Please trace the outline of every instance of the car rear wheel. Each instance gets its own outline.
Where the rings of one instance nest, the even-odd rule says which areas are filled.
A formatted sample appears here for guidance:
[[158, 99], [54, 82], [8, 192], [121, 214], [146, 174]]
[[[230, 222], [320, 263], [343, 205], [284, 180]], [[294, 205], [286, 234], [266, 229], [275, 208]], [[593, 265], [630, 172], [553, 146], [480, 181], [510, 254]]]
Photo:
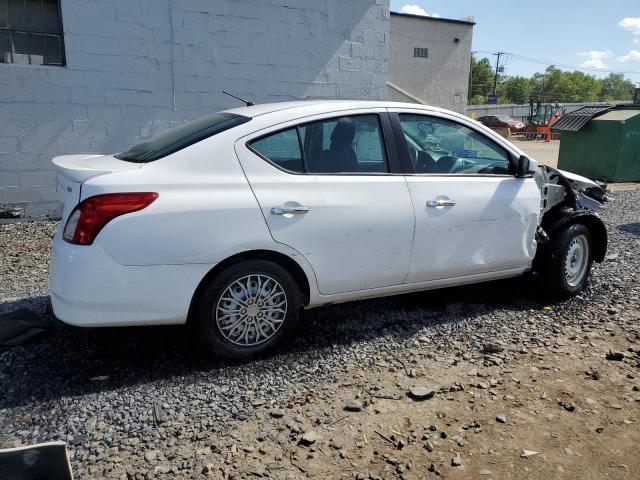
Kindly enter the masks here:
[[215, 278], [206, 289], [202, 297], [198, 311], [198, 327], [203, 340], [215, 353], [228, 358], [240, 360], [253, 358], [274, 347], [293, 332], [297, 324], [301, 305], [301, 292], [296, 282], [286, 269], [268, 260], [251, 260], [231, 266]]
[[574, 224], [561, 231], [554, 239], [549, 258], [545, 260], [542, 275], [552, 295], [563, 297], [573, 296], [583, 290], [587, 283], [593, 261], [593, 245], [591, 236], [587, 227], [582, 224]]

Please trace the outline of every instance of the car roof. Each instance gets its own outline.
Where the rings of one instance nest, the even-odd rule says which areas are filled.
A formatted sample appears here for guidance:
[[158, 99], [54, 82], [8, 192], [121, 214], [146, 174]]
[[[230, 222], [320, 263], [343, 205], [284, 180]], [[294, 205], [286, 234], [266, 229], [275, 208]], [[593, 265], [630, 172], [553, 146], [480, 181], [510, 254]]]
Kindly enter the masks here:
[[383, 101], [349, 100], [310, 100], [306, 101], [293, 101], [274, 103], [268, 103], [242, 107], [226, 110], [226, 112], [251, 117], [256, 117], [272, 113], [281, 112], [288, 109], [292, 114], [303, 114], [307, 111], [312, 114], [344, 110], [378, 108], [401, 108], [422, 109], [430, 111], [440, 111], [450, 113], [455, 113], [439, 108], [421, 104]]

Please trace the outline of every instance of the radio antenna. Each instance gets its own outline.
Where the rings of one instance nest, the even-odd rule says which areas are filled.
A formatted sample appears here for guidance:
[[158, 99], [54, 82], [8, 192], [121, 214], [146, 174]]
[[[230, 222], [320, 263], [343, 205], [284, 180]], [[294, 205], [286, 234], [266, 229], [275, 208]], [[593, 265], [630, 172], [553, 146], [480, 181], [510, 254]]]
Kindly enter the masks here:
[[247, 107], [255, 105], [254, 103], [246, 100], [240, 97], [223, 90], [222, 93], [223, 93], [232, 97], [236, 99], [241, 101], [246, 104]]

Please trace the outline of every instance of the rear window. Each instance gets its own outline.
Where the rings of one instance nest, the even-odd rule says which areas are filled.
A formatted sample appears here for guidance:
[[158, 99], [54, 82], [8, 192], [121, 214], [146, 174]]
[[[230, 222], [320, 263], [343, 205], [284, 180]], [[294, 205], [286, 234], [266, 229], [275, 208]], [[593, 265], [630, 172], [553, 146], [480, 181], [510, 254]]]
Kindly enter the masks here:
[[114, 156], [118, 159], [138, 163], [146, 163], [154, 161], [176, 152], [193, 144], [244, 123], [248, 122], [251, 118], [230, 113], [220, 112], [170, 129], [144, 142], [138, 144], [121, 153]]

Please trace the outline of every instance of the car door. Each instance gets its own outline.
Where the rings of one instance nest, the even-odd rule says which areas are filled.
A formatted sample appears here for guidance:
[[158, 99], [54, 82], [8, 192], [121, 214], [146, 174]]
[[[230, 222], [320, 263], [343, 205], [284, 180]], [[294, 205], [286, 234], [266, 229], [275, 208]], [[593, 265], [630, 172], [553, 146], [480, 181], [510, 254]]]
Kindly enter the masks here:
[[406, 177], [416, 214], [415, 236], [408, 283], [460, 277], [468, 275], [523, 269], [530, 266], [535, 253], [535, 232], [538, 224], [540, 193], [533, 178], [517, 178], [513, 175], [515, 158], [497, 138], [492, 138], [469, 122], [441, 113], [426, 115], [422, 112], [398, 110], [392, 117], [402, 155], [406, 156], [414, 172]]
[[264, 130], [239, 140], [236, 144], [236, 151], [274, 240], [292, 247], [307, 259], [316, 274], [320, 294], [332, 294], [402, 284], [409, 271], [415, 217], [407, 185], [402, 175], [393, 173], [395, 152], [386, 148], [384, 137], [392, 136], [388, 117], [384, 109], [364, 114], [360, 111], [321, 116]]

